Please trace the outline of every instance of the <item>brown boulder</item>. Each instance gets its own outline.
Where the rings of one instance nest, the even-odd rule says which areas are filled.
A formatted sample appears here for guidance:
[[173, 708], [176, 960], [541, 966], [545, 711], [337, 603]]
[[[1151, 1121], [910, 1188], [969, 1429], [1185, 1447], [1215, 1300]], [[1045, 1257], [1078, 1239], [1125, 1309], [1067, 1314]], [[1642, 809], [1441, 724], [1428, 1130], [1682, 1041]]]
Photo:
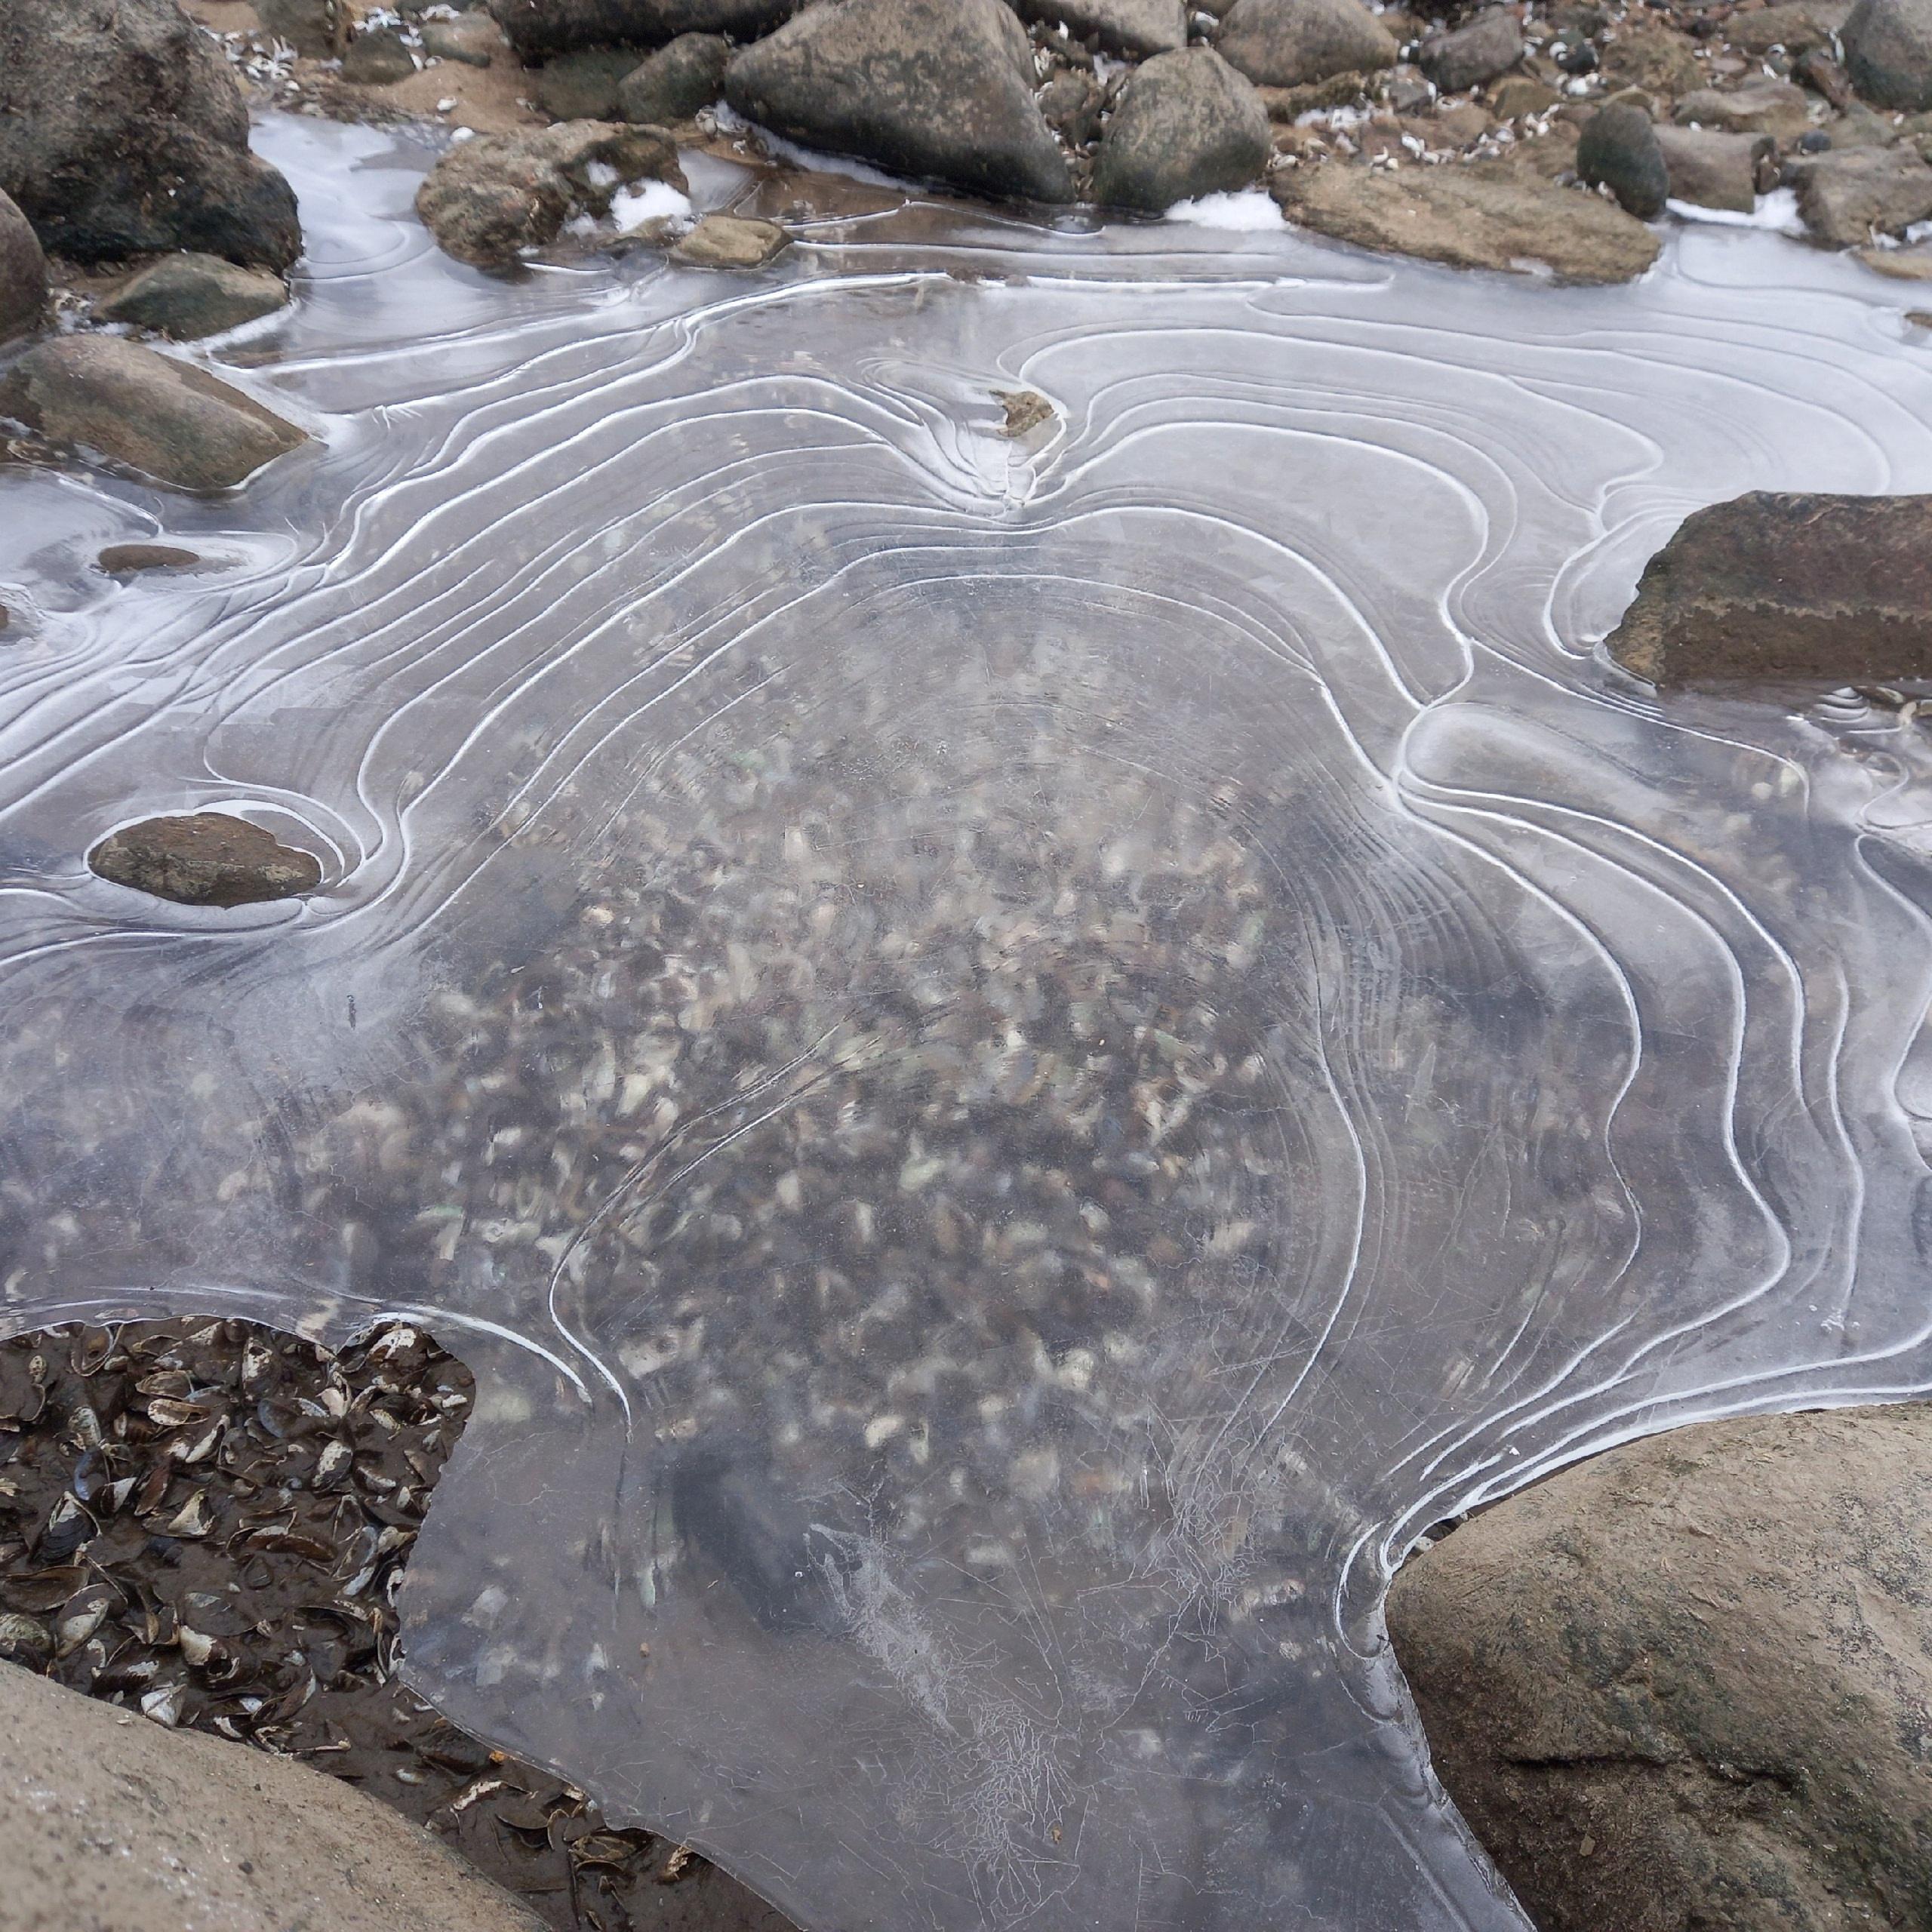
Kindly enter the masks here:
[[283, 844], [266, 829], [225, 814], [207, 813], [150, 819], [113, 832], [89, 853], [89, 866], [97, 875], [112, 882], [182, 904], [225, 907], [284, 899], [313, 891], [321, 881], [321, 866], [312, 855]]
[[1645, 567], [1635, 598], [1607, 642], [1611, 656], [1635, 675], [1663, 686], [1751, 679], [1908, 679], [1932, 675], [1932, 496], [1860, 497], [1755, 492], [1694, 512]]
[[1925, 1632], [1932, 1595], [1932, 1406], [1912, 1405], [1709, 1423], [1611, 1451], [1487, 1510], [1407, 1563], [1395, 1578], [1386, 1610], [1390, 1636], [1420, 1709], [1438, 1776], [1543, 1932], [1828, 1932], [1932, 1924], [1932, 1780], [1926, 1772], [1932, 1663]]

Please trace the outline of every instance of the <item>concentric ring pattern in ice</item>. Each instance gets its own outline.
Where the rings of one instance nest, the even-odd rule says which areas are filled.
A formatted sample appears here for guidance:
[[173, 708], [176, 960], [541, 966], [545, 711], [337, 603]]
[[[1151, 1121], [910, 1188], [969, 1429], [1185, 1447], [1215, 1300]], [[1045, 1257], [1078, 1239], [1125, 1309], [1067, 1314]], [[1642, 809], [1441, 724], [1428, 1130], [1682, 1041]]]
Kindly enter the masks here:
[[[6, 1321], [212, 1306], [339, 1334], [386, 1310], [429, 1320], [479, 1371], [480, 1403], [410, 1573], [410, 1668], [451, 1714], [720, 1860], [813, 1929], [1522, 1926], [1434, 1785], [1379, 1621], [1389, 1566], [1429, 1524], [1594, 1447], [1697, 1415], [1917, 1392], [1932, 1380], [1924, 1262], [1928, 761], [1919, 726], [1856, 695], [1656, 700], [1595, 651], [1649, 553], [1689, 507], [1749, 488], [1932, 489], [1932, 368], [1875, 277], [1759, 232], [1686, 232], [1638, 286], [1572, 291], [1374, 260], [1290, 236], [1167, 226], [1053, 232], [864, 192], [814, 219], [777, 182], [803, 238], [771, 278], [737, 281], [634, 257], [496, 283], [437, 257], [407, 211], [422, 160], [367, 133], [285, 122], [263, 136], [301, 190], [314, 276], [294, 315], [217, 352], [321, 439], [232, 500], [200, 503], [81, 475], [7, 472], [0, 865], [0, 1214]], [[227, 912], [169, 908], [91, 877], [85, 851], [126, 819], [229, 804], [325, 855], [315, 898]], [[217, 568], [116, 586], [87, 568], [100, 544], [163, 533]], [[1009, 440], [995, 392], [1026, 389], [1052, 418]]]

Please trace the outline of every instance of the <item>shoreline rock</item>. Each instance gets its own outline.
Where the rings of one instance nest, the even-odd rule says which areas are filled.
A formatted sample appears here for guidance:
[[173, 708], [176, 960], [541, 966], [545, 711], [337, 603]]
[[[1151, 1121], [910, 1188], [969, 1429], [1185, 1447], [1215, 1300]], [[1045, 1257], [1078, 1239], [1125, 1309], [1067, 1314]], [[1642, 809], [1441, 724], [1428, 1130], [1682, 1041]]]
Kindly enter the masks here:
[[99, 314], [109, 321], [134, 325], [174, 340], [194, 340], [227, 331], [279, 310], [289, 301], [289, 288], [281, 278], [266, 270], [245, 268], [215, 257], [189, 252], [167, 257], [141, 270], [99, 306]]
[[49, 296], [48, 269], [44, 252], [30, 223], [9, 195], [0, 190], [0, 342], [31, 331], [39, 325]]
[[1259, 85], [1289, 88], [1321, 81], [1346, 72], [1374, 72], [1395, 66], [1400, 51], [1395, 39], [1377, 18], [1355, 0], [1236, 0], [1223, 17], [1214, 43], [1224, 60]]
[[1153, 57], [1134, 71], [1121, 90], [1095, 155], [1091, 181], [1096, 203], [1158, 214], [1175, 204], [1212, 192], [1238, 191], [1259, 180], [1272, 150], [1269, 117], [1254, 88], [1211, 48], [1198, 48]]

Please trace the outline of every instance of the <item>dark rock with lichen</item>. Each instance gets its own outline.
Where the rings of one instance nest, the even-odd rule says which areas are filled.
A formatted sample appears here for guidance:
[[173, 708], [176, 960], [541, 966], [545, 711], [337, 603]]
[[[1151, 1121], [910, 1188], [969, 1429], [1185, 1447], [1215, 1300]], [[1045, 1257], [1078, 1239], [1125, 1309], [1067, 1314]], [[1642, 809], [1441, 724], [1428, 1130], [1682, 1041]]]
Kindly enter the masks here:
[[1607, 642], [1611, 657], [1637, 675], [1662, 686], [1750, 679], [1914, 679], [1932, 675], [1932, 496], [1868, 497], [1754, 492], [1693, 513], [1646, 567], [1635, 599]]

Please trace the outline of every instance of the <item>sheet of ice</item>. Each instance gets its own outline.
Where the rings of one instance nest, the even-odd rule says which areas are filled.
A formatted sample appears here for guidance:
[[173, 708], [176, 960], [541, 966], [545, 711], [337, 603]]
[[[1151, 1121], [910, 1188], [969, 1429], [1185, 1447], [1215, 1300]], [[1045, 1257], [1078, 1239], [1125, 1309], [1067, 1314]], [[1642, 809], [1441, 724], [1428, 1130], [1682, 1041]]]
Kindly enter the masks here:
[[[455, 1715], [740, 1872], [810, 1927], [1522, 1927], [1433, 1783], [1379, 1619], [1390, 1565], [1429, 1523], [1597, 1447], [1700, 1414], [1917, 1392], [1927, 1386], [1927, 755], [1921, 728], [1860, 699], [1658, 701], [1593, 654], [1648, 555], [1687, 509], [1747, 488], [1932, 488], [1932, 365], [1900, 345], [1889, 285], [1762, 232], [1684, 229], [1638, 285], [1571, 291], [1373, 260], [1297, 238], [1146, 224], [1083, 235], [923, 207], [818, 216], [774, 274], [725, 291], [649, 253], [498, 281], [438, 257], [408, 213], [422, 160], [368, 132], [297, 122], [263, 134], [303, 195], [312, 275], [246, 378], [326, 435], [229, 500], [20, 469], [0, 472], [0, 1294], [11, 1328], [66, 1313], [223, 1307], [338, 1334], [387, 1309], [425, 1315], [477, 1368], [481, 1399], [409, 1572], [409, 1669]], [[327, 854], [326, 889], [300, 904], [191, 912], [93, 879], [85, 850], [129, 815], [246, 799]], [[100, 544], [157, 533], [221, 561], [212, 575], [112, 583], [88, 568]], [[1008, 441], [995, 390], [1046, 397], [1054, 422]]]

